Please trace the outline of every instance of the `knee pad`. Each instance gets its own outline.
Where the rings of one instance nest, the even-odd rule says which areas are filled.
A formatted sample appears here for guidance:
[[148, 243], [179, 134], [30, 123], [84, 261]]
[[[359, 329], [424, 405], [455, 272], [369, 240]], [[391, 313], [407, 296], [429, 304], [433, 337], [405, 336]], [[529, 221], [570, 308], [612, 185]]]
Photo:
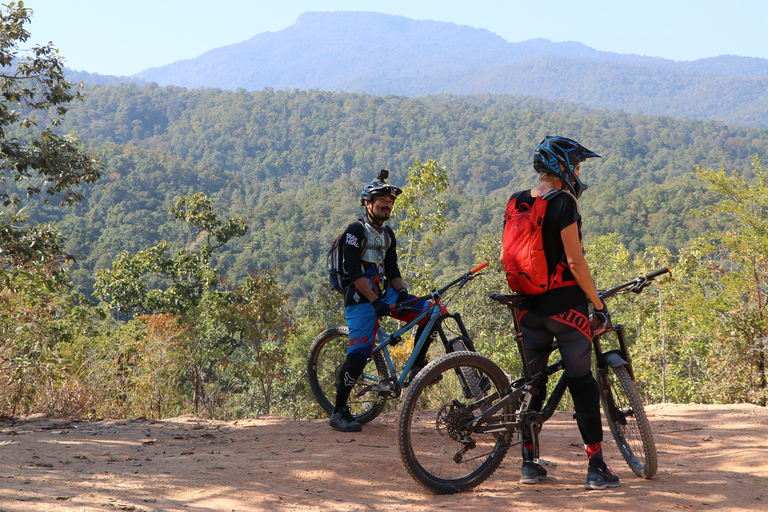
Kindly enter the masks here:
[[368, 357], [361, 354], [349, 354], [346, 359], [345, 363], [341, 366], [338, 376], [337, 374], [336, 386], [337, 388], [342, 386], [351, 388], [363, 372], [367, 362]]

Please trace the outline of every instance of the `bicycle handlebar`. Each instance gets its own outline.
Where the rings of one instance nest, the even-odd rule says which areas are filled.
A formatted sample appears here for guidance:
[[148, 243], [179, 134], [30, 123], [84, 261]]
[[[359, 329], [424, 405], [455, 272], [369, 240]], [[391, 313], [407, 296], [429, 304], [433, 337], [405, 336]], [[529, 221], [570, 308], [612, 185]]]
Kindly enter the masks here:
[[648, 286], [653, 279], [670, 271], [669, 267], [664, 267], [635, 278], [608, 290], [604, 291], [599, 294], [602, 299], [606, 299], [627, 288], [628, 288], [635, 293], [640, 293], [642, 289]]
[[463, 281], [466, 282], [473, 278], [475, 274], [489, 265], [489, 263], [487, 260], [472, 269], [471, 270], [440, 289], [432, 292], [428, 295], [420, 298], [423, 299], [427, 299], [432, 298], [435, 294], [440, 295], [444, 294], [448, 289], [457, 284]]
[[470, 274], [474, 274], [485, 268], [489, 266], [489, 262], [486, 260], [475, 267], [469, 271]]
[[476, 273], [490, 265], [487, 259], [473, 268], [458, 278], [441, 288], [421, 297], [416, 297], [395, 305], [390, 305], [390, 310], [396, 311], [399, 306], [407, 305], [422, 300], [427, 300], [432, 299], [435, 295], [440, 296], [444, 294], [450, 288], [461, 282], [465, 283], [472, 279]]
[[[602, 299], [606, 299], [627, 288], [636, 293], [640, 293], [642, 289], [648, 286], [652, 280], [659, 276], [671, 271], [668, 267], [664, 267], [635, 278], [608, 290], [598, 293]], [[530, 296], [521, 294], [507, 295], [506, 294], [489, 294], [489, 298], [500, 303], [508, 306], [514, 308], [519, 306]]]

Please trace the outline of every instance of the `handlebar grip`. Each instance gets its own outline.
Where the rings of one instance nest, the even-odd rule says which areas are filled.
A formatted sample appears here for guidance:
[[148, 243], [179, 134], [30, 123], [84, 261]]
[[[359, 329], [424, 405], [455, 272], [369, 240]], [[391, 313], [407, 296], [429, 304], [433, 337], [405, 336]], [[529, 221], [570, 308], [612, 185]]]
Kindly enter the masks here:
[[478, 265], [472, 269], [470, 271], [471, 274], [475, 274], [489, 265], [489, 262], [486, 260]]
[[651, 279], [657, 277], [666, 273], [670, 272], [670, 268], [669, 267], [665, 267], [653, 271], [649, 273], [647, 273], [644, 277], [648, 279]]

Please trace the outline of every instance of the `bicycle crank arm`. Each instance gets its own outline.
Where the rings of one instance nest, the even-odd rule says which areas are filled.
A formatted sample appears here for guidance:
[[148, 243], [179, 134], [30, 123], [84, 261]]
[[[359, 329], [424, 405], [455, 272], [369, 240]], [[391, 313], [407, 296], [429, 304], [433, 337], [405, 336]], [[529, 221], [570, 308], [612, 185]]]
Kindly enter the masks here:
[[365, 387], [360, 394], [362, 395], [366, 392], [371, 391], [379, 393], [384, 393], [389, 395], [392, 397], [397, 398], [400, 396], [402, 389], [401, 387], [396, 385], [392, 382], [387, 383], [383, 383], [370, 385]]

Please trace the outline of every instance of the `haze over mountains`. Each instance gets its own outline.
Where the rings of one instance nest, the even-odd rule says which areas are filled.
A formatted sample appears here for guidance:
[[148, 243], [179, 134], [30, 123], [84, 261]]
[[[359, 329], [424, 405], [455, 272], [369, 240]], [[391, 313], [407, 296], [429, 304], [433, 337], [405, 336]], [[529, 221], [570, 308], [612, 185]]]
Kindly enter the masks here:
[[[311, 12], [301, 15], [294, 24], [281, 31], [261, 33], [241, 43], [214, 49], [195, 58], [145, 70], [130, 78], [188, 88], [209, 88], [259, 90], [266, 88], [283, 89], [309, 89], [412, 96], [439, 94], [469, 95], [481, 93], [523, 95], [573, 102], [591, 107], [712, 120], [754, 127], [768, 127], [768, 59], [726, 56], [682, 62], [658, 58], [598, 51], [577, 42], [555, 43], [541, 38], [513, 44], [487, 30], [443, 22], [421, 21], [398, 16], [367, 12]], [[72, 79], [105, 84], [126, 79], [71, 72]]]

